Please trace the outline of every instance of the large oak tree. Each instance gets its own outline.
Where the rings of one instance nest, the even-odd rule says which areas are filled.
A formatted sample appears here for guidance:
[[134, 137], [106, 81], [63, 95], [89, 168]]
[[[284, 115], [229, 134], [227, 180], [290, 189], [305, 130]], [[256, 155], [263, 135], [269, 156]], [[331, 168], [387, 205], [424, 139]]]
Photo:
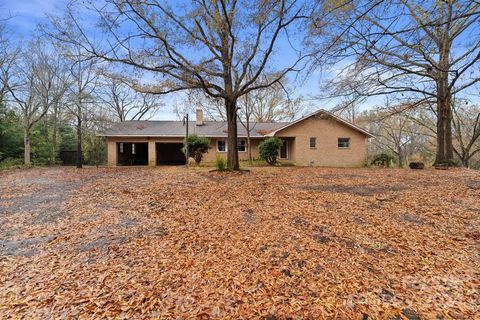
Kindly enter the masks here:
[[[273, 0], [251, 1], [204, 0], [169, 2], [150, 0], [145, 1], [131, 0], [107, 0], [90, 2], [86, 7], [100, 19], [101, 32], [95, 37], [83, 23], [74, 7], [70, 5], [64, 18], [52, 18], [56, 39], [83, 47], [85, 58], [96, 58], [104, 61], [129, 67], [134, 72], [140, 72], [140, 81], [134, 83], [132, 75], [129, 79], [138, 91], [156, 94], [163, 94], [185, 90], [200, 90], [211, 98], [223, 100], [228, 124], [228, 166], [232, 171], [239, 168], [237, 148], [237, 100], [252, 91], [275, 85], [290, 73], [302, 69], [307, 54], [294, 46], [299, 43], [300, 24], [307, 19], [305, 4], [299, 0]], [[142, 81], [147, 72], [155, 79], [146, 85]], [[282, 60], [273, 63], [280, 45], [282, 50]], [[267, 72], [273, 77], [262, 77]]]
[[336, 44], [334, 54], [335, 58], [343, 58], [347, 65], [342, 75], [333, 79], [342, 94], [351, 94], [356, 97], [383, 95], [395, 96], [398, 100], [403, 99], [408, 101], [410, 106], [420, 106], [424, 103], [435, 103], [437, 116], [436, 133], [437, 141], [436, 164], [451, 164], [453, 160], [452, 127], [452, 97], [468, 93], [480, 80], [480, 5], [479, 1], [459, 0], [394, 0], [390, 1], [374, 0], [364, 1], [340, 1], [346, 14], [340, 16], [335, 20], [339, 28], [346, 30]]

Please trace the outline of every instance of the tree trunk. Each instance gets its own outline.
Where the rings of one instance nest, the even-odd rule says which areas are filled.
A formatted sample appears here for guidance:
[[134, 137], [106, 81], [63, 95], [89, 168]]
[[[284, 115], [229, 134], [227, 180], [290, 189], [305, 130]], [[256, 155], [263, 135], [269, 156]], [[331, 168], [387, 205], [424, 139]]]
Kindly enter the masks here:
[[436, 81], [437, 97], [437, 148], [436, 159], [434, 165], [452, 165], [453, 163], [452, 121], [451, 94], [449, 86], [449, 75], [447, 70], [450, 70], [450, 52], [451, 44], [445, 33], [441, 40], [441, 43], [439, 49], [439, 69]]
[[437, 103], [437, 110], [438, 114], [437, 121], [437, 145], [435, 165], [439, 165], [444, 164], [453, 165], [453, 148], [452, 137], [451, 114], [451, 109], [450, 102], [448, 98], [441, 98], [439, 95]]
[[26, 128], [24, 130], [24, 164], [26, 165], [30, 165], [31, 163], [30, 152], [31, 154], [30, 140], [29, 138], [30, 130]]
[[227, 166], [229, 170], [239, 170], [239, 165], [237, 145], [237, 116], [236, 99], [229, 100], [227, 99], [225, 100], [227, 115], [228, 136], [227, 139]]
[[82, 123], [81, 116], [77, 116], [77, 162], [76, 164], [77, 168], [82, 168], [83, 161], [82, 146]]
[[57, 145], [57, 132], [58, 112], [58, 103], [55, 103], [54, 108], [52, 130], [52, 141], [50, 149], [50, 156], [53, 162], [54, 164], [56, 159]]
[[[49, 137], [48, 122], [48, 116], [47, 113], [44, 117], [44, 137], [46, 145], [49, 146], [51, 145]], [[47, 161], [47, 165], [52, 165], [51, 151], [50, 153], [49, 151]]]
[[463, 167], [468, 168], [469, 168], [469, 159], [468, 155], [464, 155], [464, 157], [462, 159], [462, 163]]
[[446, 102], [447, 107], [446, 109], [448, 114], [447, 117], [446, 132], [445, 136], [446, 154], [447, 161], [449, 165], [453, 165], [454, 163], [453, 141], [452, 124], [452, 119], [453, 117], [451, 103], [450, 104], [451, 98], [450, 94], [449, 92], [449, 96], [447, 99], [447, 104]]
[[54, 122], [52, 130], [52, 142], [50, 150], [50, 156], [53, 162], [54, 163], [55, 163], [57, 147], [57, 127], [56, 120], [54, 120]]
[[250, 165], [251, 165], [253, 160], [252, 157], [251, 145], [250, 130], [250, 116], [247, 112], [246, 121], [247, 139], [248, 157]]
[[398, 150], [398, 167], [401, 168], [404, 166], [404, 156], [402, 148], [403, 147], [399, 147]]

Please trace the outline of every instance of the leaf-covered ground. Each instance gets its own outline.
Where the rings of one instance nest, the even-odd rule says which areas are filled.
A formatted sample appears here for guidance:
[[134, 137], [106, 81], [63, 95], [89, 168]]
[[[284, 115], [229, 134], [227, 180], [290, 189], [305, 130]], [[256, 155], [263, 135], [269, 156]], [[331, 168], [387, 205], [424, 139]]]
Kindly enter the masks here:
[[68, 168], [17, 170], [0, 173], [0, 318], [145, 318], [206, 319], [213, 318], [320, 319], [324, 318], [383, 319], [480, 319], [480, 172], [468, 170], [399, 170], [292, 168], [256, 168], [248, 173], [223, 174], [202, 169], [186, 169], [179, 167], [154, 168], [90, 168], [79, 170]]

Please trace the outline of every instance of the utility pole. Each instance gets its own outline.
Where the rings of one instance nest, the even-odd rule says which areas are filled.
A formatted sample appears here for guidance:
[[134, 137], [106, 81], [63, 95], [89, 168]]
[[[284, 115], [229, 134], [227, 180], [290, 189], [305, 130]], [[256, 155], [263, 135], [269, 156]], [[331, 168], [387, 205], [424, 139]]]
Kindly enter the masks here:
[[188, 113], [184, 116], [183, 120], [186, 125], [186, 134], [184, 142], [184, 147], [186, 158], [186, 162], [185, 164], [188, 169], [189, 165], [189, 154], [188, 139], [189, 131], [188, 133], [189, 121], [189, 117]]

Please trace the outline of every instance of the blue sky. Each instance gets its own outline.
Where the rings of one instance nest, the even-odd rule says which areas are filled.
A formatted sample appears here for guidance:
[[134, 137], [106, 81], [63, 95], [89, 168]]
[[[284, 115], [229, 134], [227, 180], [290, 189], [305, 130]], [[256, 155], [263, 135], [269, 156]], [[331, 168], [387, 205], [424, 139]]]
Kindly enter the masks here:
[[[15, 32], [15, 39], [22, 40], [27, 40], [31, 37], [38, 23], [45, 22], [47, 14], [61, 14], [63, 8], [67, 0], [0, 0], [0, 9], [2, 9], [4, 15], [8, 14], [13, 17], [9, 22], [10, 28]], [[309, 76], [307, 80], [296, 86], [291, 96], [294, 98], [300, 96], [304, 97], [305, 112], [320, 108], [329, 109], [335, 106], [338, 100], [318, 99], [317, 97], [322, 95], [320, 82], [325, 79], [335, 77], [339, 72], [342, 66], [340, 64], [332, 67], [327, 71], [323, 72], [319, 71], [315, 71]], [[156, 116], [157, 119], [173, 119], [175, 116], [171, 109], [176, 105], [182, 104], [183, 99], [181, 94], [172, 94], [163, 99], [166, 106]], [[282, 55], [277, 55], [274, 63], [281, 65], [282, 60], [288, 60], [290, 55], [288, 46], [282, 46]], [[382, 104], [384, 98], [379, 96], [371, 99], [361, 107], [363, 109]]]
[[[60, 13], [65, 3], [65, 0], [0, 0], [0, 7], [5, 12], [12, 16], [12, 18], [9, 23], [11, 28], [15, 34], [15, 39], [26, 41], [32, 36], [38, 23], [46, 22], [46, 15]], [[334, 103], [323, 100], [316, 100], [315, 96], [319, 94], [319, 87], [320, 73], [316, 72], [298, 87], [295, 89], [294, 96], [302, 95], [307, 98], [305, 102], [306, 109], [327, 108], [331, 108]], [[181, 98], [177, 95], [173, 95], [165, 98], [166, 107], [155, 117], [159, 119], [172, 119], [175, 115], [169, 110], [171, 105], [181, 103]]]
[[[6, 13], [13, 16], [9, 23], [11, 28], [15, 34], [14, 39], [27, 41], [33, 34], [38, 23], [46, 22], [46, 14], [60, 14], [65, 3], [65, 0], [0, 0], [0, 8]], [[335, 106], [335, 101], [327, 100], [319, 100], [315, 98], [320, 92], [320, 82], [323, 75], [319, 72], [314, 72], [310, 77], [299, 86], [296, 87], [292, 96], [294, 98], [300, 95], [305, 98], [305, 113], [320, 108], [329, 109]], [[173, 105], [182, 103], [181, 96], [173, 94], [164, 98], [166, 106], [154, 117], [157, 119], [172, 119], [176, 116], [172, 111]], [[284, 58], [281, 56], [277, 58]], [[329, 71], [334, 73], [336, 71]]]
[[57, 12], [64, 1], [58, 0], [2, 0], [0, 2], [2, 11], [12, 16], [12, 20], [10, 22], [11, 27], [14, 29], [17, 35], [23, 38], [28, 38], [34, 30], [37, 24], [45, 19], [45, 14]]

